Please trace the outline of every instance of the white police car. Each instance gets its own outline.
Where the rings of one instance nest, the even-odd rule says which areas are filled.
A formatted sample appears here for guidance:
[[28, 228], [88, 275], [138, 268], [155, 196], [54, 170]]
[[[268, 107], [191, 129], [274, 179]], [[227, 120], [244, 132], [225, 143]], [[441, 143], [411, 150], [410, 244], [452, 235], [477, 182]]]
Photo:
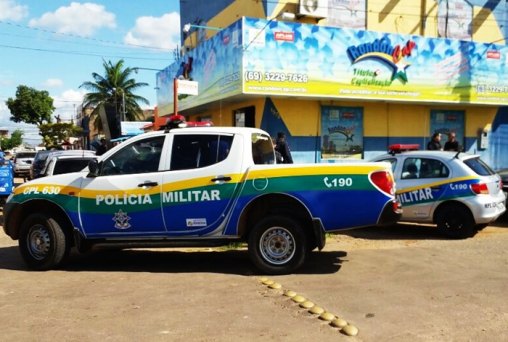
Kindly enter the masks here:
[[435, 151], [417, 151], [418, 145], [402, 145], [398, 144], [390, 146], [390, 153], [376, 157], [371, 161], [385, 161], [391, 163], [396, 183], [397, 197], [403, 208], [402, 221], [422, 223], [435, 223], [439, 229], [451, 238], [464, 238], [472, 236], [479, 230], [495, 220], [505, 212], [505, 206], [506, 196], [502, 190], [502, 180], [479, 156], [461, 152]]

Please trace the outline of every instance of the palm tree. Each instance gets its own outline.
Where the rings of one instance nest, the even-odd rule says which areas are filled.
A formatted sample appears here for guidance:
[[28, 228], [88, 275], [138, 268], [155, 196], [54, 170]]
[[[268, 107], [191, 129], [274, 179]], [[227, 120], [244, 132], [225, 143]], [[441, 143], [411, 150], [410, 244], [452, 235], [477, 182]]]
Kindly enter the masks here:
[[79, 86], [91, 91], [84, 96], [83, 108], [90, 107], [94, 108], [91, 114], [91, 119], [97, 129], [103, 126], [99, 114], [101, 107], [112, 114], [119, 122], [122, 118], [128, 121], [134, 121], [139, 120], [142, 116], [142, 110], [138, 103], [142, 103], [147, 105], [150, 103], [146, 98], [133, 94], [136, 89], [149, 85], [147, 83], [139, 82], [129, 76], [134, 72], [136, 72], [136, 68], [124, 67], [124, 60], [119, 60], [115, 65], [110, 61], [103, 61], [104, 71], [104, 76], [94, 72], [92, 75], [94, 82], [86, 81]]

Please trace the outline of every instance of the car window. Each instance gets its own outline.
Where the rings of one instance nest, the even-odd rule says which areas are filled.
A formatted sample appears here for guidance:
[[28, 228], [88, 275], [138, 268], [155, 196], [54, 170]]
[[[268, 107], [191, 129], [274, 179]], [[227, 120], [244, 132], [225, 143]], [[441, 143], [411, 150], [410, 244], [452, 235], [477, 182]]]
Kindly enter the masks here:
[[215, 164], [227, 158], [232, 144], [233, 139], [233, 135], [214, 135], [175, 135], [173, 142], [171, 156], [170, 170], [182, 170], [199, 168]]
[[16, 154], [16, 159], [25, 158], [34, 158], [36, 153], [34, 152], [19, 152], [17, 153]]
[[44, 150], [46, 151], [41, 151], [37, 152], [37, 153], [34, 158], [34, 161], [42, 161], [46, 160], [48, 156], [50, 153], [50, 151]]
[[82, 171], [86, 166], [87, 168], [89, 161], [94, 158], [75, 158], [71, 159], [57, 159], [53, 171], [53, 175], [69, 173]]
[[401, 177], [401, 179], [414, 179], [419, 178], [419, 160], [416, 158], [407, 158], [404, 162]]
[[464, 162], [467, 166], [477, 174], [482, 176], [486, 176], [495, 174], [495, 172], [482, 160], [478, 157], [479, 158], [473, 158], [465, 159]]
[[154, 172], [158, 171], [161, 154], [165, 136], [157, 136], [134, 142], [127, 145], [105, 160], [102, 163], [101, 175], [116, 175]]
[[439, 160], [428, 158], [406, 158], [404, 162], [402, 172], [401, 179], [414, 179], [437, 178], [447, 178], [449, 175], [449, 169], [444, 163]]
[[253, 160], [255, 164], [275, 164], [275, 155], [274, 150], [273, 143], [272, 139], [268, 136], [262, 134], [256, 133], [252, 133], [252, 152]]

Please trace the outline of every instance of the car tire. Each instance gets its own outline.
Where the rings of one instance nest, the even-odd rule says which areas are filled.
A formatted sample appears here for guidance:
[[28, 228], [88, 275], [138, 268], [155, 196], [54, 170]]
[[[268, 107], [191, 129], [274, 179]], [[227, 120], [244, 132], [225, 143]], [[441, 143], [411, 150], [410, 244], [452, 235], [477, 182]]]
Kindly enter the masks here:
[[477, 231], [480, 231], [486, 228], [489, 224], [478, 224], [476, 227]]
[[69, 254], [70, 248], [70, 240], [62, 228], [58, 221], [43, 214], [36, 213], [29, 216], [23, 221], [20, 232], [19, 245], [20, 251], [23, 258], [28, 267], [35, 270], [46, 270], [55, 268], [61, 264], [66, 259]]
[[307, 252], [307, 244], [306, 237], [299, 223], [294, 220], [284, 216], [274, 215], [265, 218], [255, 225], [249, 236], [248, 243], [249, 254], [252, 261], [258, 269], [267, 274], [285, 274], [290, 273], [298, 268], [304, 263]]
[[474, 219], [472, 215], [468, 209], [459, 205], [447, 205], [438, 210], [436, 217], [436, 222], [438, 229], [450, 238], [459, 239], [467, 238], [473, 236], [477, 232]]

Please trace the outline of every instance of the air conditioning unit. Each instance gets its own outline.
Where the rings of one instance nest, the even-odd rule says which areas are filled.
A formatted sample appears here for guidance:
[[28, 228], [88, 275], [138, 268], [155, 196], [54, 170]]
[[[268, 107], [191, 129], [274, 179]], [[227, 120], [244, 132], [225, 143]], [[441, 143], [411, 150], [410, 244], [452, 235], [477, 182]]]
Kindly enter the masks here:
[[328, 13], [328, 0], [300, 0], [299, 11], [298, 15], [301, 16], [316, 18], [326, 18]]

